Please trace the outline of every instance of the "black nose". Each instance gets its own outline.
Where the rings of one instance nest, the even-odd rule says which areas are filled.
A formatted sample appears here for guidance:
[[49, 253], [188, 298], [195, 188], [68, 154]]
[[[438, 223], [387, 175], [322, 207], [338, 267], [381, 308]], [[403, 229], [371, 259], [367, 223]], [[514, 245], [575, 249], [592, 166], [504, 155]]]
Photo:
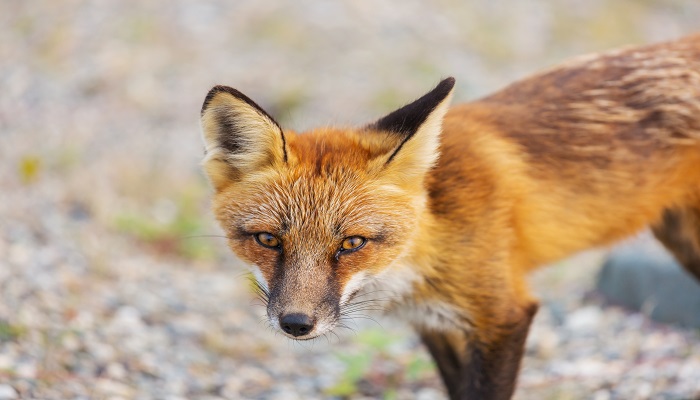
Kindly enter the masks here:
[[280, 325], [283, 331], [296, 337], [303, 336], [309, 334], [312, 330], [314, 325], [310, 317], [304, 314], [296, 313], [292, 313], [280, 317]]

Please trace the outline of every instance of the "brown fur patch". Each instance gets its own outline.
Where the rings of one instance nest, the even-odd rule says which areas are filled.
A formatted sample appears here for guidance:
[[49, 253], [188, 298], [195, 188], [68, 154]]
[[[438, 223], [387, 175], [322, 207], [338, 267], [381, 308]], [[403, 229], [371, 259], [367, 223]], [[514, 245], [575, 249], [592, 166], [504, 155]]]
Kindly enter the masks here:
[[700, 202], [697, 207], [681, 209], [669, 209], [664, 212], [663, 217], [661, 221], [652, 226], [652, 230], [657, 238], [673, 253], [681, 264], [700, 282]]

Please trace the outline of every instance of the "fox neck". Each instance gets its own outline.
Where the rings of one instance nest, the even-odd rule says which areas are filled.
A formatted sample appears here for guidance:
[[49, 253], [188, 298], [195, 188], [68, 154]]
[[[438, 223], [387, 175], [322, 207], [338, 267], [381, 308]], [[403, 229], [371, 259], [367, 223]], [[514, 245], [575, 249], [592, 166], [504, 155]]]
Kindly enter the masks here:
[[384, 293], [381, 297], [386, 298], [385, 310], [391, 312], [395, 304], [414, 298], [417, 288], [425, 284], [426, 273], [431, 267], [430, 254], [434, 254], [434, 246], [430, 239], [435, 228], [434, 218], [427, 205], [427, 193], [416, 200], [420, 203], [416, 217], [416, 225], [403, 253], [398, 256], [394, 262], [383, 271], [370, 283], [366, 286], [364, 293], [376, 291]]
[[383, 302], [384, 313], [408, 322], [420, 330], [437, 331], [449, 331], [455, 329], [468, 329], [472, 316], [466, 311], [455, 306], [445, 295], [445, 291], [440, 286], [441, 279], [432, 279], [440, 274], [436, 269], [437, 261], [434, 256], [441, 253], [441, 241], [448, 239], [440, 229], [439, 222], [429, 207], [427, 190], [420, 200], [421, 206], [416, 214], [417, 222], [406, 250], [376, 279], [365, 287], [364, 293], [379, 293], [378, 300]]

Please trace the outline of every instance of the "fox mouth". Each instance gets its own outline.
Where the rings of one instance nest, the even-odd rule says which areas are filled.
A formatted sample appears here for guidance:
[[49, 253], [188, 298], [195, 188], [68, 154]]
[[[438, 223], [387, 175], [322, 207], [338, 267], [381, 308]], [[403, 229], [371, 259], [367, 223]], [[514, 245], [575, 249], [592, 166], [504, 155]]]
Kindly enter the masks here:
[[268, 287], [261, 284], [255, 277], [251, 276], [250, 281], [254, 292], [258, 299], [267, 310], [267, 319], [269, 327], [275, 332], [279, 332], [290, 339], [302, 341], [313, 339], [333, 331], [339, 323], [339, 312], [338, 307], [330, 307], [336, 311], [325, 317], [312, 316], [302, 312], [279, 312], [276, 306], [271, 307], [272, 296]]
[[365, 285], [356, 288], [331, 302], [324, 302], [315, 307], [313, 312], [290, 311], [291, 306], [274, 298], [272, 291], [265, 285], [260, 283], [255, 277], [250, 276], [253, 290], [262, 304], [267, 310], [267, 319], [269, 327], [275, 332], [279, 332], [287, 338], [299, 341], [308, 341], [329, 334], [338, 335], [333, 331], [337, 328], [344, 328], [353, 332], [355, 330], [347, 324], [354, 323], [356, 319], [374, 319], [365, 313], [372, 311], [382, 310], [381, 301], [373, 296], [365, 297], [374, 293], [366, 293], [362, 290]]
[[348, 297], [344, 304], [339, 305], [335, 312], [326, 318], [319, 318], [306, 333], [299, 331], [297, 327], [284, 324], [283, 318], [268, 318], [274, 330], [293, 340], [302, 341], [311, 340], [329, 334], [337, 335], [334, 331], [338, 328], [343, 328], [354, 332], [354, 328], [348, 325], [357, 321], [354, 319], [366, 319], [374, 321], [375, 319], [365, 313], [375, 311], [380, 311], [385, 309], [379, 305], [376, 299], [364, 299], [362, 290], [358, 289]]

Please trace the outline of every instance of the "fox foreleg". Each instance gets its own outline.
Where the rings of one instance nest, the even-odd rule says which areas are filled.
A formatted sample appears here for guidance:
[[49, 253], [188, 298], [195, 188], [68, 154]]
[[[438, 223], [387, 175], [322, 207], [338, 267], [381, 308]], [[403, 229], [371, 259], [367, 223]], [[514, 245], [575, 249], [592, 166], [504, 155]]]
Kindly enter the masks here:
[[533, 303], [519, 312], [510, 321], [492, 326], [473, 327], [460, 332], [423, 332], [420, 336], [436, 363], [439, 371], [451, 399], [500, 400], [510, 399], [513, 394], [529, 328], [538, 307], [536, 303]]

